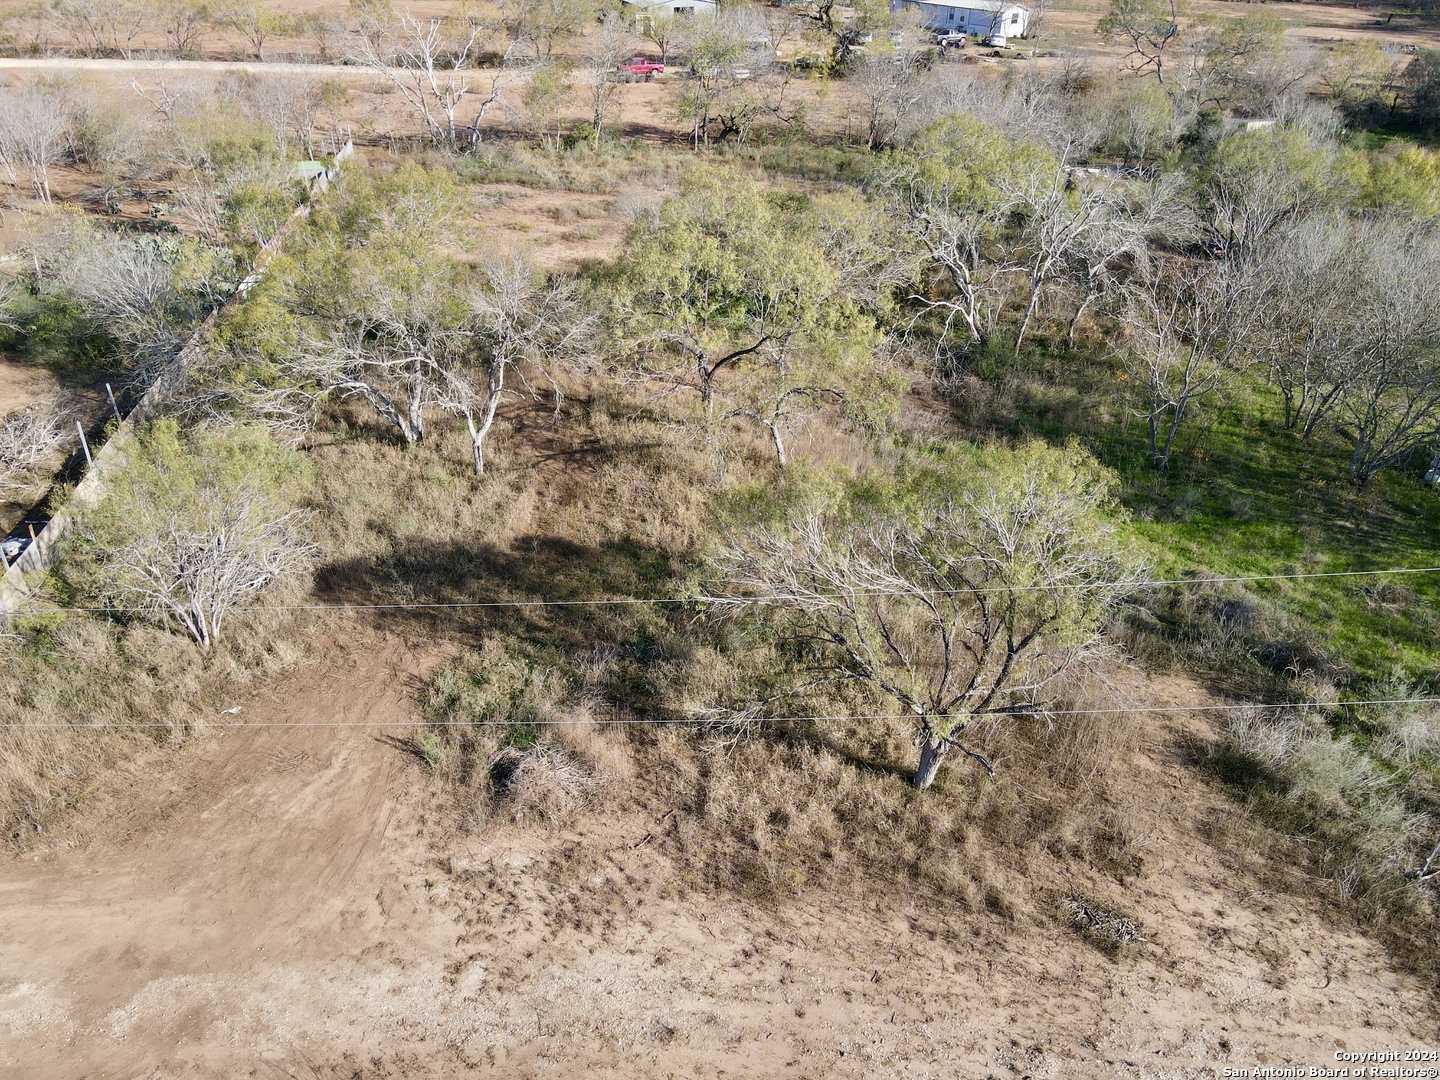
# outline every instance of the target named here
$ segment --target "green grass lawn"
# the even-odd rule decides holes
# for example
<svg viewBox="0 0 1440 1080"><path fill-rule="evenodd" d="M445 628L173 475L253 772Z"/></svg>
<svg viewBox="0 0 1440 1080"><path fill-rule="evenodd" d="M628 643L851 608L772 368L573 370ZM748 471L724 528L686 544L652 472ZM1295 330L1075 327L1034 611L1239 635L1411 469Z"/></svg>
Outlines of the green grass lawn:
<svg viewBox="0 0 1440 1080"><path fill-rule="evenodd" d="M1101 365L1084 365L1071 371L1002 372L999 378L1014 377L1013 434L1033 434L1054 440L1076 435L1122 476L1122 500L1130 513L1133 532L1146 549L1157 578L1319 573L1440 566L1440 493L1422 484L1416 468L1381 473L1366 490L1356 489L1346 473L1351 448L1343 431L1330 426L1307 441L1283 429L1277 392L1250 378L1203 406L1188 429L1182 429L1168 474L1156 474L1148 465L1145 425L1127 406L1126 386ZM1244 583L1226 595L1250 595L1274 606L1290 634L1322 648L1332 662L1353 670L1352 693L1401 669L1410 680L1440 678L1440 573Z"/></svg>

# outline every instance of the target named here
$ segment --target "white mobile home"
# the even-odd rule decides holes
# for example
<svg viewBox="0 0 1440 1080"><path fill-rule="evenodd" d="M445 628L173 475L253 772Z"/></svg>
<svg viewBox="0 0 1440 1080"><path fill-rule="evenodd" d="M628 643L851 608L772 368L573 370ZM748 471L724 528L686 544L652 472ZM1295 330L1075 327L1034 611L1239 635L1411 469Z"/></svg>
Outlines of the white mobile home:
<svg viewBox="0 0 1440 1080"><path fill-rule="evenodd" d="M716 0L622 0L622 5L625 11L633 20L637 28L658 16L669 15L684 17L714 15L716 11Z"/></svg>
<svg viewBox="0 0 1440 1080"><path fill-rule="evenodd" d="M925 28L937 33L963 33L980 39L1024 37L1028 28L1029 8L1009 0L967 0L957 3L947 3L936 0L892 0L892 10L912 8L919 10Z"/></svg>

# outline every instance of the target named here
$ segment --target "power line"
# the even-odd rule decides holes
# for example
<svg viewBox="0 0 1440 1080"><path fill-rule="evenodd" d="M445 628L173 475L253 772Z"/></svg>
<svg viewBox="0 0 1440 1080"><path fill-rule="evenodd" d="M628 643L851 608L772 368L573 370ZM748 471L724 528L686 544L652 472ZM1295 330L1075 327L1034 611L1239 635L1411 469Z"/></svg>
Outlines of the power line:
<svg viewBox="0 0 1440 1080"><path fill-rule="evenodd" d="M253 728L343 728L364 729L405 727L466 728L601 726L651 726L720 724L732 720L758 723L841 722L876 720L914 720L918 717L912 713L815 716L682 718L643 718L512 721L359 721L245 722L241 721L205 722L199 725L206 729ZM1136 713L1191 713L1256 709L1261 711L1309 708L1337 708L1359 706L1439 704L1440 696L1425 697L1372 699L1333 702L1235 703L1203 705L1144 705L1090 709L1036 710L1036 714L1048 716L1091 716ZM164 722L119 722L88 725L89 730L110 729L167 729L185 725ZM0 723L0 729L58 729L87 730L87 725L59 723L29 723L21 721ZM1024 714L980 714L1012 717Z"/></svg>
<svg viewBox="0 0 1440 1080"><path fill-rule="evenodd" d="M658 605L714 602L718 598L702 596L649 598L631 597L555 600L507 600L485 601L287 604L266 605L262 608L238 608L233 610L304 611L464 610L564 607ZM1079 591L1132 585L1137 589L1176 586L1294 580L1428 574L1440 572L1440 567L1367 570L1176 578L1129 582L1090 582L1048 585L999 586L952 590L919 590L928 595L986 595L1000 593L1040 591ZM39 611L34 614L91 613L149 613L154 609L129 606L98 606L59 606ZM859 591L848 595L859 596L890 595L879 591ZM766 599L755 603L778 604L785 601Z"/></svg>

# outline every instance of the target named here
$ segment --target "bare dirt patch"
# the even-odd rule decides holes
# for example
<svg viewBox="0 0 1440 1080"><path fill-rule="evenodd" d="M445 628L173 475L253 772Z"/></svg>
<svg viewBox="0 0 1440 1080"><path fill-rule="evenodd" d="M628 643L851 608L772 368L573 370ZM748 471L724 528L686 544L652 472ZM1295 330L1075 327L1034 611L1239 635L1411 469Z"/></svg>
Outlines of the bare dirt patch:
<svg viewBox="0 0 1440 1080"><path fill-rule="evenodd" d="M1375 9L1299 3L1267 3L1263 12L1286 23L1285 39L1291 46L1316 46L1343 40L1371 40L1382 46L1433 48L1440 47L1440 22L1402 15L1390 17ZM1046 16L1044 36L1038 43L1041 47L1059 46L1119 59L1123 52L1116 43L1103 43L1096 32L1097 23L1109 7L1108 0L1070 0L1053 8ZM1225 0L1195 0L1185 8L1192 17L1238 18L1247 13L1247 6Z"/></svg>
<svg viewBox="0 0 1440 1080"><path fill-rule="evenodd" d="M56 376L47 369L0 357L0 416L20 410L54 393L59 389L60 383Z"/></svg>
<svg viewBox="0 0 1440 1080"><path fill-rule="evenodd" d="M1235 809L1188 766L1182 748L1204 725L1188 713L1156 724L1134 763L1135 834L1146 845L1143 871L1087 899L1127 912L1146 939L1113 957L1043 910L1016 923L894 890L879 866L856 874L851 889L806 892L774 906L696 889L664 852L675 815L632 802L555 830L501 824L474 835L458 830L444 793L407 747L416 690L447 649L347 623L323 661L240 703L247 726L214 732L188 750L157 752L112 781L70 831L6 867L0 897L0 1076L364 1077L606 1075L956 1076L1015 1070L1022 1075L1211 1077L1220 1065L1322 1063L1336 1048L1377 1049L1423 1035L1430 1008L1422 992L1362 936L1330 925L1307 903L1255 890L1204 837L1206 819ZM1175 678L1152 688L1170 704L1214 700L1195 685Z"/></svg>

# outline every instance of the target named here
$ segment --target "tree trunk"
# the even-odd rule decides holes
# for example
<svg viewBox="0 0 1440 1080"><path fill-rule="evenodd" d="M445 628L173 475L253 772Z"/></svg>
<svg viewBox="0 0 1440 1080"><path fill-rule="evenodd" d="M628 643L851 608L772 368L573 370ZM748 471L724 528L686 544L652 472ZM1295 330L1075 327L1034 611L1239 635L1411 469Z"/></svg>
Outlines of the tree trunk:
<svg viewBox="0 0 1440 1080"><path fill-rule="evenodd" d="M714 383L715 371L702 361L697 364L697 373L699 377L699 390L702 407L707 418L713 418L715 406Z"/></svg>
<svg viewBox="0 0 1440 1080"><path fill-rule="evenodd" d="M1017 333L1016 350L1020 348L1027 333L1029 324L1038 305L1042 283L1040 279L1032 276L1030 295Z"/></svg>
<svg viewBox="0 0 1440 1080"><path fill-rule="evenodd" d="M912 787L917 790L925 790L933 783L940 766L950 749L950 743L934 733L929 733L921 746L919 765L912 779Z"/></svg>
<svg viewBox="0 0 1440 1080"><path fill-rule="evenodd" d="M768 425L772 438L773 444L777 454L779 464L783 469L788 463L786 450L778 422Z"/></svg>

